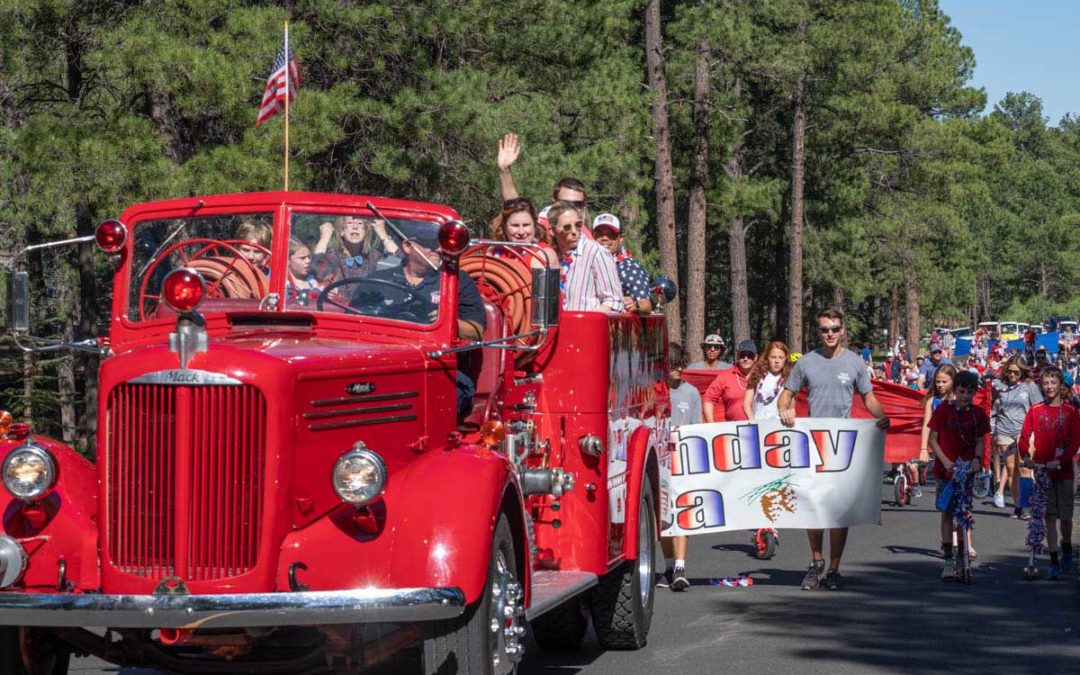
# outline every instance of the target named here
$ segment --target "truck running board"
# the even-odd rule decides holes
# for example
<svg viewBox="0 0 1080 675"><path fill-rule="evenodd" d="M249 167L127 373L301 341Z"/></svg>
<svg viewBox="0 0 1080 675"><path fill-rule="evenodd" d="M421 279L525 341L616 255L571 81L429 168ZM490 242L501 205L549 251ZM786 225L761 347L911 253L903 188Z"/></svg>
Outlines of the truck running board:
<svg viewBox="0 0 1080 675"><path fill-rule="evenodd" d="M527 619L532 620L555 608L564 602L591 588L598 584L598 575L589 572L566 570L568 571L537 571L532 574L531 605L526 611Z"/></svg>

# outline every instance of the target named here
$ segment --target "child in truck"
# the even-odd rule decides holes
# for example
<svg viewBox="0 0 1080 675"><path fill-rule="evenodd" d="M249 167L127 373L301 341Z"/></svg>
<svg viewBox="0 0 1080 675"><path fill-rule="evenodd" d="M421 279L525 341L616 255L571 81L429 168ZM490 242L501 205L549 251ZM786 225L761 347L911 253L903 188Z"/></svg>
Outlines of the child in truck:
<svg viewBox="0 0 1080 675"><path fill-rule="evenodd" d="M938 493L942 492L950 481L953 468L957 459L972 463L972 473L980 468L985 436L990 428L988 417L982 408L971 404L979 385L978 376L968 371L956 372L953 382L952 399L939 404L932 414L929 424L930 433L928 443L935 456L934 471ZM945 561L941 576L943 580L953 578L959 563L954 559L953 536L964 537L964 533L954 528L952 507L940 513L940 532Z"/></svg>
<svg viewBox="0 0 1080 675"><path fill-rule="evenodd" d="M238 252L258 270L268 273L267 263L269 256L268 252L271 245L272 230L270 226L249 220L244 220L239 224L236 234L237 239L248 243L242 243L237 246Z"/></svg>

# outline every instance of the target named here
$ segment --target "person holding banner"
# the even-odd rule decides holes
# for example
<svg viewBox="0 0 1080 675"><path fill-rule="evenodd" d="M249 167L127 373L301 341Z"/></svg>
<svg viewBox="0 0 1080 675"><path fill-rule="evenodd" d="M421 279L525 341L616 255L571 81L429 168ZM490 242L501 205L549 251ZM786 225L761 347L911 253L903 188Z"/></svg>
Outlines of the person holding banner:
<svg viewBox="0 0 1080 675"><path fill-rule="evenodd" d="M790 359L790 351L785 343L780 341L774 341L769 343L765 351L752 368L747 379L747 387L743 400L743 410L747 420L779 419L779 399L785 382L794 364Z"/></svg>
<svg viewBox="0 0 1080 675"><path fill-rule="evenodd" d="M828 307L818 314L817 320L822 346L806 354L796 363L784 385L779 404L781 422L788 427L794 426L796 418L795 402L797 393L805 387L808 397L810 418L850 418L853 394L858 391L866 408L877 420L878 429L889 429L889 419L874 394L871 380L862 359L856 353L842 347L845 331L842 311ZM847 538L848 527L829 529L830 557L828 570L825 569L823 554L824 531L820 529L807 529L812 559L801 586L803 590L816 590L822 587L831 590L839 590L842 584L839 568Z"/></svg>
<svg viewBox="0 0 1080 675"><path fill-rule="evenodd" d="M685 351L679 343L671 342L669 346L669 373L668 384L670 393L671 409L670 423L673 431L685 425L702 423L702 407L700 394L695 387L682 380L682 372L686 365ZM661 545L665 559L665 572L659 586L669 586L672 591L680 592L686 590L690 585L685 573L685 568L688 542L686 536L674 536L661 538Z"/></svg>

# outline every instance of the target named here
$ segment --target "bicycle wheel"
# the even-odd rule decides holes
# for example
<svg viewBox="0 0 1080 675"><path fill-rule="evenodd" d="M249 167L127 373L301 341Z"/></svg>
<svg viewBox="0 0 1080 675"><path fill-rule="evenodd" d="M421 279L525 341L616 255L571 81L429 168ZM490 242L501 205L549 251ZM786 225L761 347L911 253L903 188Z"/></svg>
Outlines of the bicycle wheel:
<svg viewBox="0 0 1080 675"><path fill-rule="evenodd" d="M903 471L897 473L894 479L894 502L897 507L903 507L907 504L908 483Z"/></svg>

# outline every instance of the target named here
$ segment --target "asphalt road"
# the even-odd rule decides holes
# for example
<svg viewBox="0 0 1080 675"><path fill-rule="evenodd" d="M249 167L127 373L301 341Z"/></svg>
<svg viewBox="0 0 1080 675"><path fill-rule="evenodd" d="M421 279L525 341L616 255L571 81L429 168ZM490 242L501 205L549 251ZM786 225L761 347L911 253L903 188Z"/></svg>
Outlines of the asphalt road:
<svg viewBox="0 0 1080 675"><path fill-rule="evenodd" d="M929 673L950 672L1057 673L1080 672L1080 581L1073 575L1058 581L1024 581L1024 522L1008 519L1009 510L995 510L989 502L977 504L974 546L978 553L972 586L941 582L936 513L932 488L912 506L901 509L891 506L891 489L883 485L883 526L853 528L842 568L846 587L839 591L803 592L798 588L810 556L803 531L783 531L777 556L764 562L753 558L748 532L691 538L688 572L694 585L684 594L659 588L648 645L638 652L601 652L590 637L583 648L573 653L531 653L519 670L524 675L558 674L653 675L660 673ZM148 675L157 671L118 669L91 659L74 661L72 672L87 675L119 672L123 675ZM745 589L710 585L710 578L749 572L756 584Z"/></svg>

